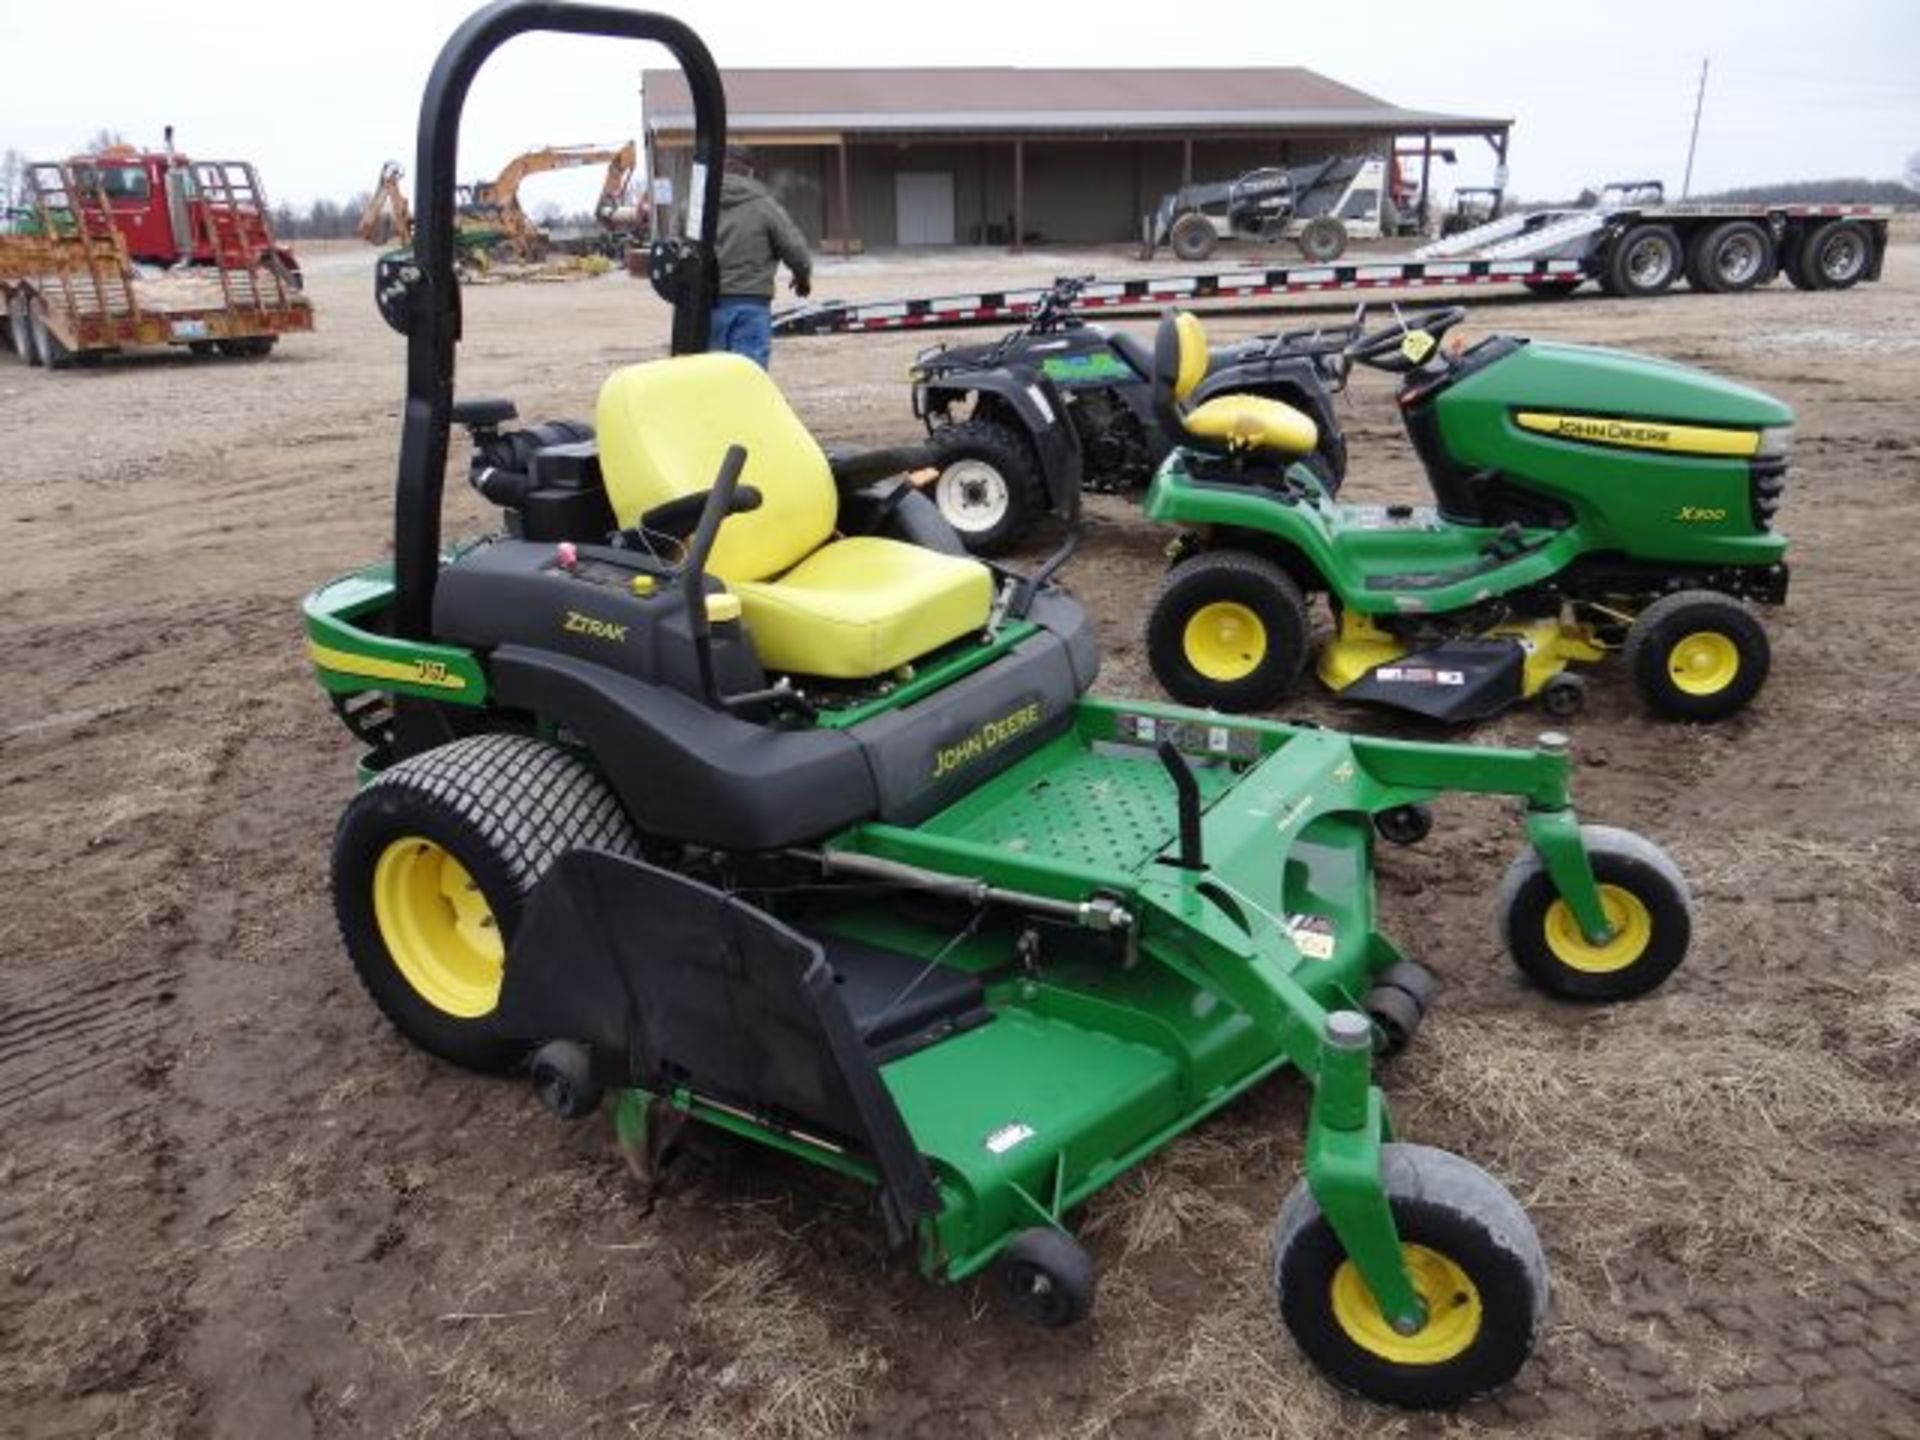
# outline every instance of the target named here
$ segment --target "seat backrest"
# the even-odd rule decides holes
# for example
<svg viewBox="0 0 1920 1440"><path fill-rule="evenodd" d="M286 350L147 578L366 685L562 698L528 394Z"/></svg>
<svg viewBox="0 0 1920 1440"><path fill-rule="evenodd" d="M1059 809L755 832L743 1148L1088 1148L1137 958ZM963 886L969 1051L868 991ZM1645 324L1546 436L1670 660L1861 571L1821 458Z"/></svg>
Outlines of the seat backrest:
<svg viewBox="0 0 1920 1440"><path fill-rule="evenodd" d="M616 371L602 386L595 411L601 465L616 522L625 528L662 503L711 489L728 446L743 445L748 457L740 482L755 487L762 497L758 508L730 516L722 525L707 570L727 582L759 581L784 572L829 539L837 520L837 492L827 459L765 371L744 356L710 353L636 364Z"/></svg>
<svg viewBox="0 0 1920 1440"><path fill-rule="evenodd" d="M1154 390L1156 407L1170 434L1178 435L1183 427L1178 423L1182 405L1204 378L1208 363L1208 347L1203 327L1197 317L1187 311L1169 310L1163 316L1157 331L1154 354Z"/></svg>

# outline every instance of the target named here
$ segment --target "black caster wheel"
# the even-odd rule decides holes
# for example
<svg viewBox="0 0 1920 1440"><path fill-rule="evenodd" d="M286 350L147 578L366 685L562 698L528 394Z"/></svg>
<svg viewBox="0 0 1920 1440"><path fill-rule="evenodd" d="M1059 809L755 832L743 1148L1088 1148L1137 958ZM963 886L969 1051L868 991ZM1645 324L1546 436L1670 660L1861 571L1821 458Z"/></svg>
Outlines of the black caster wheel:
<svg viewBox="0 0 1920 1440"><path fill-rule="evenodd" d="M1586 704L1587 686L1583 677L1563 672L1549 680L1540 692L1540 704L1548 715L1556 719L1570 719L1582 712Z"/></svg>
<svg viewBox="0 0 1920 1440"><path fill-rule="evenodd" d="M1377 813L1372 819L1379 838L1396 845L1409 846L1420 844L1431 833L1434 821L1431 808L1427 804L1417 803L1393 807Z"/></svg>
<svg viewBox="0 0 1920 1440"><path fill-rule="evenodd" d="M1374 1038L1374 1053L1381 1058L1391 1058L1407 1048L1424 1018L1424 1008L1407 992L1391 986L1378 986L1365 994L1363 1008L1373 1026Z"/></svg>
<svg viewBox="0 0 1920 1440"><path fill-rule="evenodd" d="M553 1041L541 1046L532 1060L530 1070L533 1087L542 1104L557 1118L570 1121L584 1118L597 1108L603 1096L603 1089L592 1076L590 1055L586 1047L574 1041Z"/></svg>
<svg viewBox="0 0 1920 1440"><path fill-rule="evenodd" d="M1076 1240L1058 1229L1038 1227L1023 1231L1010 1242L1000 1261L1000 1273L1013 1307L1025 1320L1045 1328L1063 1328L1084 1318L1092 1307L1097 1276L1092 1258Z"/></svg>

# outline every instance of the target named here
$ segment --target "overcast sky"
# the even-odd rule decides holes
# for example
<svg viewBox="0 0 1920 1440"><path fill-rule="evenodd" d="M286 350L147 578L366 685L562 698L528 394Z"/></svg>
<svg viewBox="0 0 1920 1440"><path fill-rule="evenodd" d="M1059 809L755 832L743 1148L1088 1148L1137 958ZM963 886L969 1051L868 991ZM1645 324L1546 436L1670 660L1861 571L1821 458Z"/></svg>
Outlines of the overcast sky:
<svg viewBox="0 0 1920 1440"><path fill-rule="evenodd" d="M844 0L664 0L657 7L692 21L723 67L984 64L1050 66L1303 65L1405 107L1515 118L1511 185L1524 196L1559 197L1606 178L1662 177L1678 193L1702 58L1712 60L1693 188L1848 174L1894 179L1920 143L1920 3L1905 0L1826 0L1814 5L1725 0L1531 0L1370 0L1214 0L1206 5L1040 3L1036 0L947 0L947 4L859 4ZM191 155L255 160L271 197L298 205L368 190L386 157L411 164L419 92L440 42L473 6L465 0L328 0L296 7L214 0L138 4L85 0L0 0L0 146L54 159L104 126L155 146L169 121ZM619 141L639 132L638 68L668 63L664 52L628 43L534 36L512 41L481 74L466 112L461 175L490 175L512 154L539 144ZM587 206L597 182L579 174L529 181L523 202ZM1488 183L1493 159L1473 140L1437 186Z"/></svg>

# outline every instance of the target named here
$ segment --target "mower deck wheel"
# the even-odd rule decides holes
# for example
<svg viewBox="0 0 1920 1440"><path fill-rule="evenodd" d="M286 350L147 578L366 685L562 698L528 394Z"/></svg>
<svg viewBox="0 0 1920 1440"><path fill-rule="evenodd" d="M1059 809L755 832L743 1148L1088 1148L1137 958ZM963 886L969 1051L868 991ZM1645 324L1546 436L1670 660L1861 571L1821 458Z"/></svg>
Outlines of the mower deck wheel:
<svg viewBox="0 0 1920 1440"><path fill-rule="evenodd" d="M638 839L618 800L586 762L568 750L527 736L487 735L464 738L411 757L382 772L350 801L336 832L332 862L335 911L347 950L363 984L389 1021L418 1047L468 1068L499 1072L522 1062L526 1046L498 1035L495 1023L508 949L529 895L553 862L567 850L588 846L637 856Z"/></svg>
<svg viewBox="0 0 1920 1440"><path fill-rule="evenodd" d="M1295 690L1309 655L1305 602L1294 580L1275 562L1244 551L1224 550L1202 553L1175 566L1165 578L1149 612L1146 635L1149 664L1157 680L1178 702L1230 712L1255 711L1273 706Z"/></svg>
<svg viewBox="0 0 1920 1440"><path fill-rule="evenodd" d="M1543 710L1553 719L1571 719L1585 708L1588 688L1583 677L1563 671L1549 680L1541 689L1539 698Z"/></svg>
<svg viewBox="0 0 1920 1440"><path fill-rule="evenodd" d="M1431 807L1423 802L1391 807L1373 815L1374 829L1381 839L1397 846L1414 846L1425 840L1433 829L1434 819Z"/></svg>
<svg viewBox="0 0 1920 1440"><path fill-rule="evenodd" d="M1650 605L1634 619L1623 650L1626 666L1649 709L1664 718L1702 722L1723 719L1747 705L1763 685L1770 667L1770 645L1763 626L1739 600L1713 591L1691 590L1668 595Z"/></svg>
<svg viewBox="0 0 1920 1440"><path fill-rule="evenodd" d="M1415 997L1398 987L1381 985L1366 992L1362 1007L1374 1027L1374 1054L1381 1058L1390 1058L1404 1051L1411 1042L1424 1018L1425 1011Z"/></svg>
<svg viewBox="0 0 1920 1440"><path fill-rule="evenodd" d="M1408 1271L1425 1310L1425 1324L1408 1334L1389 1324L1304 1181L1292 1192L1277 1218L1273 1248L1274 1284L1281 1317L1303 1351L1330 1381L1376 1402L1416 1409L1452 1407L1499 1387L1521 1369L1535 1346L1548 1309L1548 1270L1536 1233L1516 1200L1486 1172L1449 1152L1414 1144L1388 1143L1381 1147L1382 1177Z"/></svg>
<svg viewBox="0 0 1920 1440"><path fill-rule="evenodd" d="M536 1052L530 1065L530 1080L543 1106L559 1119L571 1121L584 1118L595 1111L603 1098L603 1089L593 1077L590 1056L586 1048L576 1041L549 1041Z"/></svg>
<svg viewBox="0 0 1920 1440"><path fill-rule="evenodd" d="M1009 1243L999 1263L1001 1278L1013 1306L1024 1319L1045 1328L1061 1328L1085 1318L1093 1305L1097 1276L1092 1258L1072 1236L1051 1227L1034 1227L1021 1232Z"/></svg>
<svg viewBox="0 0 1920 1440"><path fill-rule="evenodd" d="M1610 827L1583 826L1581 830L1612 936L1599 944L1586 937L1553 883L1538 853L1530 850L1509 869L1501 889L1498 911L1508 951L1521 971L1548 992L1573 1001L1605 1002L1635 998L1656 988L1682 962L1690 941L1694 905L1679 867L1658 847L1634 833Z"/></svg>

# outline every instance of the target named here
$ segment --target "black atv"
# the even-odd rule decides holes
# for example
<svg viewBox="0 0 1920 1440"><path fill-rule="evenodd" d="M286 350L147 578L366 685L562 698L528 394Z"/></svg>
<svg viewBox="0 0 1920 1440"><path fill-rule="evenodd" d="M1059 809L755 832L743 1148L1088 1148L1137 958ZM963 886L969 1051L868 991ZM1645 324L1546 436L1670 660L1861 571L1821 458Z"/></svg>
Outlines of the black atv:
<svg viewBox="0 0 1920 1440"><path fill-rule="evenodd" d="M911 370L914 412L927 425L940 465L930 491L940 511L974 553L993 554L1008 548L1050 505L1047 498L1078 445L1087 490L1123 493L1142 489L1172 447L1154 407L1152 345L1133 334L1084 321L1074 307L1091 277L1061 277L1046 292L1023 327L990 344L932 348L918 355ZM1346 377L1340 354L1355 332L1346 326L1250 338L1212 351L1195 402L1230 393L1260 394L1287 402L1311 417L1320 431L1318 449L1305 459L1330 494L1337 490L1346 468L1346 445L1331 402ZM1066 411L1065 425L1048 396L1057 394Z"/></svg>

